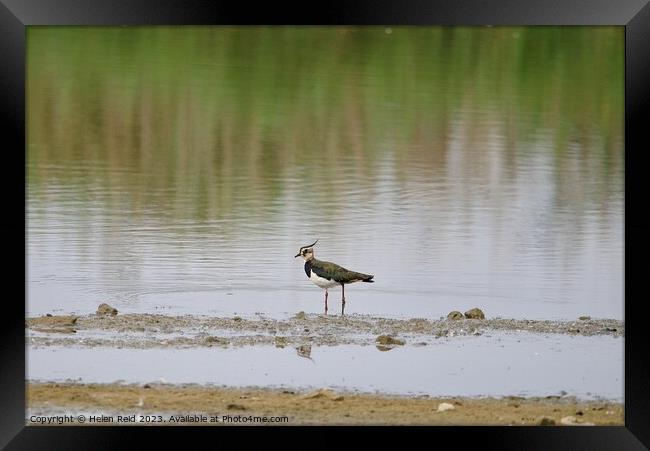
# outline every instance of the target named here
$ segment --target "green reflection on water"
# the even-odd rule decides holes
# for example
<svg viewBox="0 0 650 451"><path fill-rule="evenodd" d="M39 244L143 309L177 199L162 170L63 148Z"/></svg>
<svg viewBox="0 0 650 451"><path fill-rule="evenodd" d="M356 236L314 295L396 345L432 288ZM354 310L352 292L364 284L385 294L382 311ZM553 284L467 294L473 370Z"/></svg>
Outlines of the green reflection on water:
<svg viewBox="0 0 650 451"><path fill-rule="evenodd" d="M151 204L175 216L199 219L220 218L238 208L247 211L276 203L288 189L309 182L319 190L307 194L319 200L346 196L353 185L370 189L382 179L382 162L390 161L395 177L403 182L419 176L446 179L454 141L461 132L464 146L473 149L462 157L476 160L466 172L467 183L485 176L489 168L480 148L496 133L500 140L499 154L505 177L515 177L521 161L542 150L533 144L542 139L553 156L556 191L571 196L571 181L564 178L567 152L577 152L590 180L598 180L598 187L589 191L590 200L599 202L622 189L623 121L623 27L393 27L390 33L381 27L29 27L28 32L28 183L35 189L55 179L57 183L84 186L99 183L111 194L110 201L138 212ZM77 189L82 199L90 193Z"/></svg>

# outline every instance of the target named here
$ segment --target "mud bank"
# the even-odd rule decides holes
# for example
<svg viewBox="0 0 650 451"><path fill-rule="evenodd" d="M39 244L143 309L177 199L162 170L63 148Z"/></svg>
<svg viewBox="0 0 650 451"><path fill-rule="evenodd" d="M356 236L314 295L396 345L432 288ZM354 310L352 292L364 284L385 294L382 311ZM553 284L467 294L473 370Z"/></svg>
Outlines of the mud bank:
<svg viewBox="0 0 650 451"><path fill-rule="evenodd" d="M283 425L318 424L404 424L439 425L623 425L623 404L595 401L581 402L569 397L523 398L518 397L492 398L443 398L383 396L333 392L325 389L308 392L271 390L259 388L243 389L229 389L201 386L86 384L71 384L29 383L27 390L28 415L27 424L36 424L28 419L33 415L76 414L113 416L113 422L93 423L86 421L85 425L117 424L117 414L124 416L160 414L162 422L135 422L140 425L179 424L170 420L170 415L197 415L218 416L219 422L188 422L197 425L240 425L246 423L222 421L223 416L260 416L289 418Z"/></svg>
<svg viewBox="0 0 650 451"><path fill-rule="evenodd" d="M332 346L346 344L375 345L378 336L398 337L408 345L425 345L432 340L470 335L481 335L490 331L524 332L546 334L561 334L587 336L604 335L619 337L624 336L624 325L622 321L610 319L589 319L570 321L546 321L505 319L497 318L489 319L433 320L417 318L409 319L391 319L359 315L342 316L307 314L300 312L292 317L285 319L270 319L259 315L257 319L234 317L227 318L200 316L172 316L153 314L126 314L114 316L93 315L79 316L46 316L26 319L29 346L77 345L82 346L106 346L140 348L165 347L243 346L272 344L279 347L303 345L307 343L320 346Z"/></svg>

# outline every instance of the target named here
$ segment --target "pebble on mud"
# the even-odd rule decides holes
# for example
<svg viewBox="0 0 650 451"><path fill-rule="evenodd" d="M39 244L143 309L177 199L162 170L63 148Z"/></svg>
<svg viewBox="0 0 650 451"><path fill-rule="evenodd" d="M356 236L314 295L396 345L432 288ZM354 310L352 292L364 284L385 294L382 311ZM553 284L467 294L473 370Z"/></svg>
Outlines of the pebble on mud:
<svg viewBox="0 0 650 451"><path fill-rule="evenodd" d="M465 312L465 317L469 319L485 319L485 315L483 311L481 309L477 308L473 308Z"/></svg>
<svg viewBox="0 0 650 451"><path fill-rule="evenodd" d="M592 320L591 319L591 317L589 316L580 316L578 319L582 321Z"/></svg>
<svg viewBox="0 0 650 451"><path fill-rule="evenodd" d="M96 314L99 315L110 315L114 316L118 314L118 310L112 307L106 303L103 303L98 306Z"/></svg>
<svg viewBox="0 0 650 451"><path fill-rule="evenodd" d="M302 320L306 319L306 313L303 311L301 311L294 315L294 319Z"/></svg>
<svg viewBox="0 0 650 451"><path fill-rule="evenodd" d="M578 422L575 416L565 416L560 419L560 423L564 425L573 425L578 423Z"/></svg>
<svg viewBox="0 0 650 451"><path fill-rule="evenodd" d="M398 339L392 337L387 335L381 335L376 338L375 342L385 346L390 345L404 345L405 341Z"/></svg>
<svg viewBox="0 0 650 451"><path fill-rule="evenodd" d="M539 425L544 426L552 426L556 425L556 424L555 420L547 417L544 417L540 420Z"/></svg>
<svg viewBox="0 0 650 451"><path fill-rule="evenodd" d="M451 311L447 316L448 319L453 320L459 320L464 318L463 314L461 312L457 311Z"/></svg>
<svg viewBox="0 0 650 451"><path fill-rule="evenodd" d="M452 404L443 402L438 405L437 412L442 412L455 409L455 406Z"/></svg>

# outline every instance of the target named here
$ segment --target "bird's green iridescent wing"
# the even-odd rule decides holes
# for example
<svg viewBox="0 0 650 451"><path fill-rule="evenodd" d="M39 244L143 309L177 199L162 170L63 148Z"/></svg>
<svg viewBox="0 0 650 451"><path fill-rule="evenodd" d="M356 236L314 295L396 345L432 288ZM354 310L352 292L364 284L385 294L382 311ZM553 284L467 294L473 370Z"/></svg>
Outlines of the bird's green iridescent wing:
<svg viewBox="0 0 650 451"><path fill-rule="evenodd" d="M349 283L356 281L364 280L373 277L368 275L348 270L334 263L324 261L320 261L315 259L312 262L312 270L320 277L332 280L332 279L340 283Z"/></svg>

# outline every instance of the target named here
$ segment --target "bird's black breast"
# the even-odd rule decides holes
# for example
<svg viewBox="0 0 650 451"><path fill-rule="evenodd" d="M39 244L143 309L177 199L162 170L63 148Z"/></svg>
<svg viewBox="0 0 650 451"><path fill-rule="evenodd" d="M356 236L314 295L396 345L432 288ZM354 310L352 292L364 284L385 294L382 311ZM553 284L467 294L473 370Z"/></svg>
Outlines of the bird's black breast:
<svg viewBox="0 0 650 451"><path fill-rule="evenodd" d="M305 272L308 278L309 277L311 276L311 270L312 266L311 261L306 261L304 267Z"/></svg>

